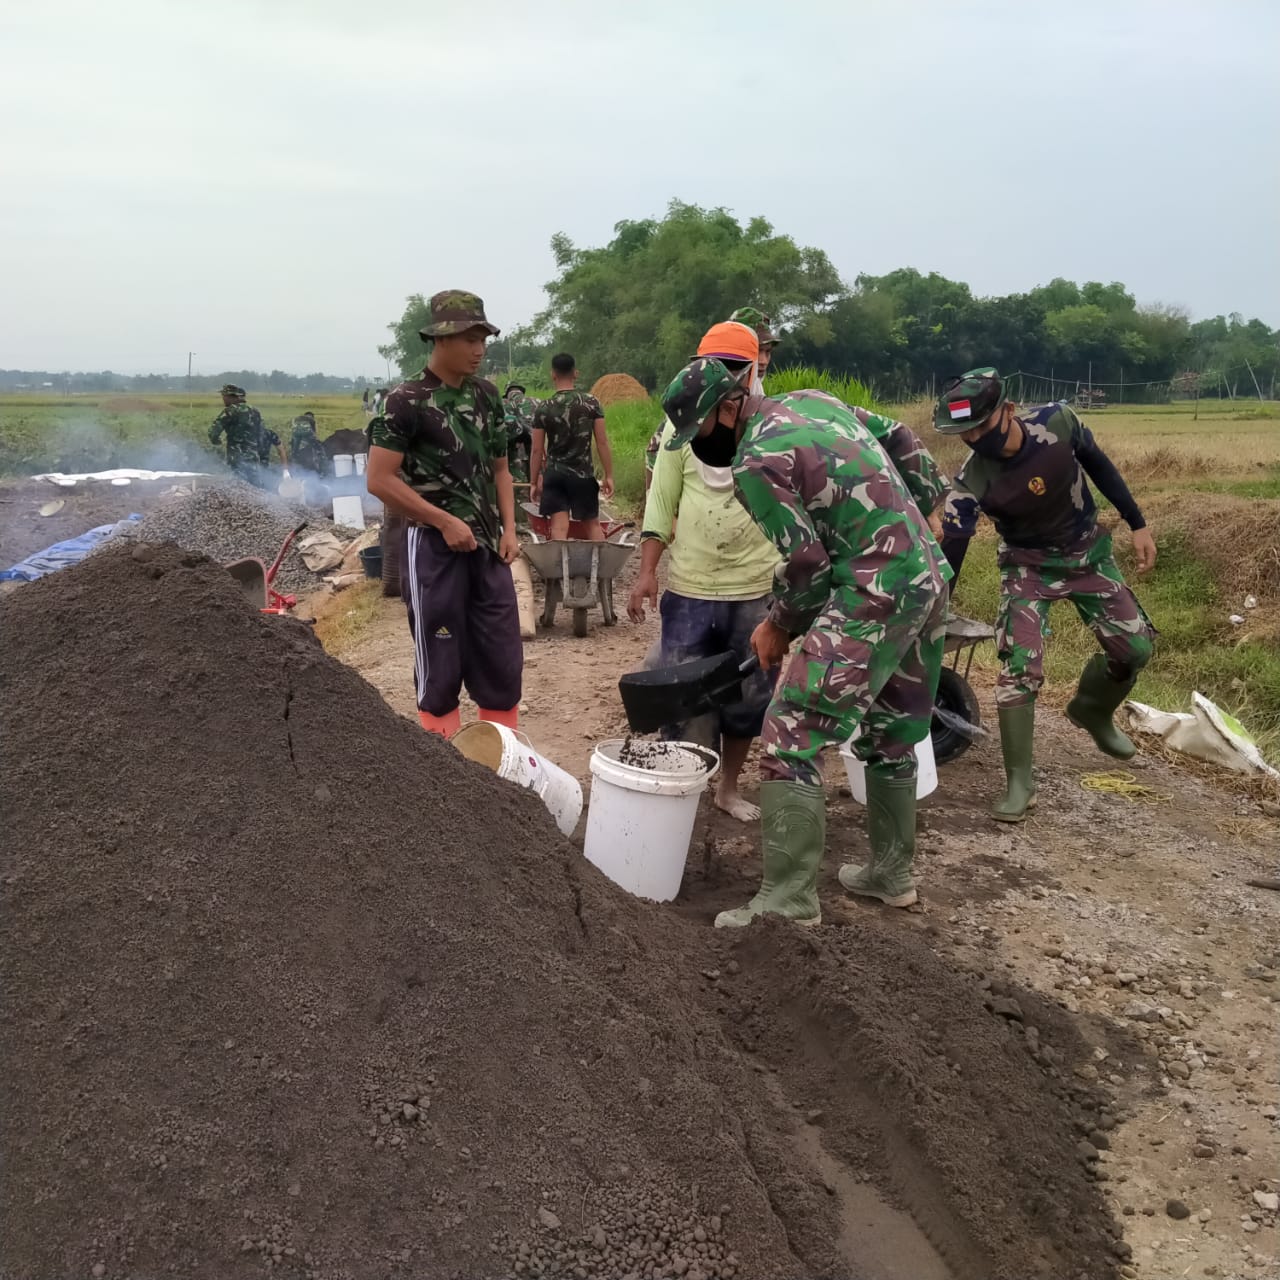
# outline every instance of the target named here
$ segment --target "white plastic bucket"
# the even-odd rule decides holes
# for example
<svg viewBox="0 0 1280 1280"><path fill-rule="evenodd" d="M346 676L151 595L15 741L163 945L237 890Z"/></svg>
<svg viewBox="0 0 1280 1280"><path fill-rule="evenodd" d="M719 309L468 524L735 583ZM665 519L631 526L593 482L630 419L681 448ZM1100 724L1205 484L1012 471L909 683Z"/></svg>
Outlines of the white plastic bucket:
<svg viewBox="0 0 1280 1280"><path fill-rule="evenodd" d="M367 457L367 453L359 453L354 455L354 469L356 475L362 475L366 473Z"/></svg>
<svg viewBox="0 0 1280 1280"><path fill-rule="evenodd" d="M915 746L917 766L917 799L924 798L936 790L938 780L931 738L927 737ZM853 739L843 745L840 749L853 799L860 804L866 805L866 788L865 767L852 750Z"/></svg>
<svg viewBox="0 0 1280 1280"><path fill-rule="evenodd" d="M618 885L636 896L662 902L673 900L679 891L700 796L720 766L716 752L687 743L645 741L636 748L646 754L649 768L621 762L624 740L610 740L597 745L589 765L593 776L584 849L585 857Z"/></svg>
<svg viewBox="0 0 1280 1280"><path fill-rule="evenodd" d="M333 454L334 478L349 476L354 473L354 455L350 454Z"/></svg>
<svg viewBox="0 0 1280 1280"><path fill-rule="evenodd" d="M357 495L336 497L332 500L333 514L333 523L347 528L358 529L365 529L361 495Z"/></svg>
<svg viewBox="0 0 1280 1280"><path fill-rule="evenodd" d="M493 770L498 776L536 792L564 835L572 835L583 809L583 791L577 779L538 753L525 735L494 722L478 721L461 728L450 741L464 756Z"/></svg>

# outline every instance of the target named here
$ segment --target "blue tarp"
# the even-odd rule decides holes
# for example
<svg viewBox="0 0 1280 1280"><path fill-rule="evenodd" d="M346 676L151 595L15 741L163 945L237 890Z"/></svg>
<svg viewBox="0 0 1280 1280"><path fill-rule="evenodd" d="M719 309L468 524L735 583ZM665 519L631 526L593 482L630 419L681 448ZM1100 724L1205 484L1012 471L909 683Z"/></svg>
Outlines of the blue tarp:
<svg viewBox="0 0 1280 1280"><path fill-rule="evenodd" d="M141 514L135 513L118 522L97 527L75 538L56 543L40 552L34 554L8 569L0 571L0 581L12 580L33 581L48 574L77 563L85 559L94 548L117 532L120 527L142 519Z"/></svg>

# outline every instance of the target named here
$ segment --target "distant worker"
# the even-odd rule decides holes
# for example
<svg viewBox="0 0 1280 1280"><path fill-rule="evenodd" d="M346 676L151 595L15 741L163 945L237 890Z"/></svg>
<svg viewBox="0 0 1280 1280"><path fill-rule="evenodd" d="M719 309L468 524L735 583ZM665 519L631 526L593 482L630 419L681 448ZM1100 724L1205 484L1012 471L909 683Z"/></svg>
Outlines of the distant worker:
<svg viewBox="0 0 1280 1280"><path fill-rule="evenodd" d="M662 450L657 457L642 523L640 570L629 599L628 616L635 622L644 622L646 602L661 615L661 641L652 665L665 666L732 652L741 665L751 657L751 636L767 615L779 554L735 496L732 467L705 464L686 443L676 451ZM697 742L718 752L723 762L713 802L721 809L743 822L759 819L761 810L740 795L740 776L753 741L759 736L774 687L774 674L758 669L744 681L740 700L714 714L663 729L663 738ZM753 331L738 322L714 325L699 345L698 355L720 359L731 369L748 367L757 355ZM670 551L667 586L659 605L657 567L666 551ZM669 442L675 429L666 422L660 435Z"/></svg>
<svg viewBox="0 0 1280 1280"><path fill-rule="evenodd" d="M259 444L258 451L263 481L269 488L272 471L270 455L273 448L276 450L284 476L288 476L289 457L286 447L277 433L266 426L257 410L251 407L251 411L256 417L259 435Z"/></svg>
<svg viewBox="0 0 1280 1280"><path fill-rule="evenodd" d="M386 388L380 388L376 391L373 403L372 411L375 416L383 413L385 408L388 393Z"/></svg>
<svg viewBox="0 0 1280 1280"><path fill-rule="evenodd" d="M537 407L533 422L533 439L530 471L533 499L540 502L540 514L550 519L550 538L567 539L570 519L586 523L590 540L602 541L604 536L599 517L599 497L611 498L614 491L613 466L602 406L594 396L574 389L578 373L573 355L562 353L552 357L551 368L555 393ZM594 440L604 474L603 483L596 481L592 462L592 444Z"/></svg>
<svg viewBox="0 0 1280 1280"><path fill-rule="evenodd" d="M765 671L781 665L794 641L801 640L778 682L762 731L762 885L748 905L718 914L715 927L742 927L764 912L812 925L822 920L816 881L825 846L825 806L820 760L823 750L851 741L866 767L869 863L840 867L839 882L846 891L905 908L918 899L911 872L915 848L917 766L913 748L928 736L942 657L950 570L924 519L945 495L946 481L928 452L907 426L810 389L769 398L750 393L751 363L733 370L722 361L699 357L676 376L663 399L673 429L667 451L687 445L709 467L731 467L738 498L781 555L770 612L751 636L751 646Z"/></svg>
<svg viewBox="0 0 1280 1280"><path fill-rule="evenodd" d="M289 451L293 469L306 471L318 476L327 476L331 470L331 462L318 437L315 416L312 411L307 411L293 419Z"/></svg>
<svg viewBox="0 0 1280 1280"><path fill-rule="evenodd" d="M1000 542L1001 591L996 638L1002 667L995 686L1006 786L991 815L1002 822L1021 822L1034 803L1033 754L1035 701L1043 681L1044 641L1048 611L1053 601L1070 600L1103 649L1085 665L1067 712L1070 721L1089 732L1100 751L1119 759L1130 759L1137 749L1112 719L1152 656L1155 630L1115 563L1110 535L1099 527L1087 475L1131 528L1139 573L1155 565L1157 546L1122 476L1072 409L1057 402L1018 414L996 369L984 366L952 379L938 400L934 424L941 434L958 434L972 451L947 498L942 524L944 550L957 578L981 511L993 519Z"/></svg>
<svg viewBox="0 0 1280 1280"><path fill-rule="evenodd" d="M261 459L261 418L258 411L245 403L246 390L229 382L222 387L220 393L224 407L209 429L209 439L217 447L225 437L225 456L227 466L240 477L256 487L264 487Z"/></svg>
<svg viewBox="0 0 1280 1280"><path fill-rule="evenodd" d="M362 400L362 406L364 413L368 416L372 414L372 409L370 403L370 392L368 386L363 389Z"/></svg>
<svg viewBox="0 0 1280 1280"><path fill-rule="evenodd" d="M514 483L527 486L530 482L530 460L532 448L533 418L539 402L528 394L522 384L511 382L504 391L504 400L507 416L508 442L508 461Z"/></svg>
<svg viewBox="0 0 1280 1280"><path fill-rule="evenodd" d="M505 405L495 385L476 376L484 357L487 339L500 331L487 321L481 299L470 291L450 290L435 294L429 302L429 324L419 332L431 351L421 376L399 384L386 399L385 413L373 417L367 472L367 490L405 518L408 526L401 580L415 652L415 684L420 720L426 730L448 738L460 727L459 695L464 685L485 720L517 728L523 656L515 589L509 566L519 553L512 482L508 468Z"/></svg>

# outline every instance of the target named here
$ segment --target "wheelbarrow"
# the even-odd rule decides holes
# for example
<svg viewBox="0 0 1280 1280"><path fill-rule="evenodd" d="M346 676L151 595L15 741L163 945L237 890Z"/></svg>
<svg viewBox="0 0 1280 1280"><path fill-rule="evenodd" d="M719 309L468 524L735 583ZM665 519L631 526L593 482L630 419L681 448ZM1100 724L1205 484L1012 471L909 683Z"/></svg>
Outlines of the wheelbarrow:
<svg viewBox="0 0 1280 1280"><path fill-rule="evenodd" d="M521 508L527 517L528 528L542 540L548 540L550 533L550 518L540 514L538 503L530 502L522 502ZM635 527L635 521L622 521L601 515L600 522L606 540L613 539L624 531ZM587 529L586 522L570 520L568 534L570 540L587 540Z"/></svg>
<svg viewBox="0 0 1280 1280"><path fill-rule="evenodd" d="M682 722L740 699L742 681L759 666L754 654L741 664L731 652L678 665L626 674L619 680L619 690L630 729L638 733L654 732L668 724ZM994 630L986 624L954 616L948 619L944 653L955 655L951 667L942 667L929 735L937 764L960 757L977 738L987 735L981 725L978 701L967 681L976 645L994 636ZM965 673L960 675L958 666L962 652L967 654Z"/></svg>
<svg viewBox="0 0 1280 1280"><path fill-rule="evenodd" d="M936 763L940 764L959 758L977 738L986 736L987 731L982 728L978 700L968 682L976 645L995 636L994 628L987 624L952 614L947 620L943 655L954 655L950 667L944 664L941 671L930 734ZM965 659L965 670L962 675L958 669L962 654Z"/></svg>
<svg viewBox="0 0 1280 1280"><path fill-rule="evenodd" d="M573 612L573 634L581 638L588 634L589 611L598 604L606 626L615 625L617 620L613 597L613 581L633 551L635 545L622 541L547 540L523 543L521 552L545 582L545 597L540 623L547 628L554 626L557 608L562 604Z"/></svg>
<svg viewBox="0 0 1280 1280"><path fill-rule="evenodd" d="M287 535L273 563L268 568L260 559L251 557L239 559L223 566L233 577L248 600L261 614L285 615L297 604L296 594L283 594L275 590L272 585L285 556L296 538L307 528L307 522L303 522Z"/></svg>

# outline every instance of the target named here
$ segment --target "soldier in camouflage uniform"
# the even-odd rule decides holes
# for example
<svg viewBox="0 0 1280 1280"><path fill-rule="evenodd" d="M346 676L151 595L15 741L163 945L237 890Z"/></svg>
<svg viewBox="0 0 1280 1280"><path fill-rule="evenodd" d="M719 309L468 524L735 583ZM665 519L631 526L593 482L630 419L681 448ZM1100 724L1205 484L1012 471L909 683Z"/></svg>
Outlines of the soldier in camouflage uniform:
<svg viewBox="0 0 1280 1280"><path fill-rule="evenodd" d="M675 432L667 448L688 444L707 466L732 466L737 497L782 556L770 614L752 636L752 647L766 670L780 664L794 638L804 638L783 673L764 723L761 789L763 884L748 906L719 914L716 927L740 927L765 911L810 924L821 921L816 882L825 842L825 804L817 760L823 749L859 735L854 748L867 766L870 865L841 867L840 882L848 891L906 907L917 900L911 872L915 839L916 744L928 735L940 667L950 571L925 521L946 490L946 479L908 427L813 390L770 399L748 392L754 364L735 369L713 358L697 358L677 376L663 399Z"/></svg>
<svg viewBox="0 0 1280 1280"><path fill-rule="evenodd" d="M228 467L251 484L261 487L264 483L260 458L261 448L261 418L258 411L245 403L246 390L234 384L225 384L220 391L224 407L209 429L209 439L217 447L225 437L225 456Z"/></svg>
<svg viewBox="0 0 1280 1280"><path fill-rule="evenodd" d="M415 683L421 724L427 730L449 738L460 726L459 698L463 685L478 706L479 718L517 728L523 654L514 586L509 566L519 552L515 526L514 492L507 462L506 409L495 385L476 376L484 357L486 340L500 331L487 321L480 297L453 289L430 299L430 323L420 333L432 350L422 376L399 384L387 398L384 412L372 419L367 489L408 522L402 583L415 650Z"/></svg>
<svg viewBox="0 0 1280 1280"><path fill-rule="evenodd" d="M1130 526L1141 571L1155 564L1156 547L1139 509L1118 471L1070 407L1054 402L1017 415L996 370L986 366L953 379L938 401L934 424L943 434L959 434L973 451L948 495L943 520L943 549L957 576L981 511L993 519L1000 538L1001 597L996 638L1002 663L996 693L1007 785L991 812L998 821L1019 822L1036 800L1032 771L1035 699L1043 681L1044 638L1050 604L1069 599L1104 651L1088 661L1067 712L1070 720L1090 733L1100 750L1122 760L1134 756L1134 743L1114 725L1113 715L1152 656L1154 628L1114 562L1110 536L1098 526L1087 475Z"/></svg>
<svg viewBox="0 0 1280 1280"><path fill-rule="evenodd" d="M605 540L599 517L599 497L611 498L614 490L611 453L606 432L603 408L594 396L574 389L578 373L573 356L562 352L551 359L554 394L538 406L533 420L533 440L530 469L533 500L540 501L540 515L550 518L550 538L567 539L571 519L587 524L589 540ZM592 460L593 439L604 471L603 484L596 481Z"/></svg>
<svg viewBox="0 0 1280 1280"><path fill-rule="evenodd" d="M530 484L529 462L532 445L533 418L539 403L534 397L528 395L524 386L513 382L507 386L504 395L508 436L508 463L514 482L518 484Z"/></svg>

